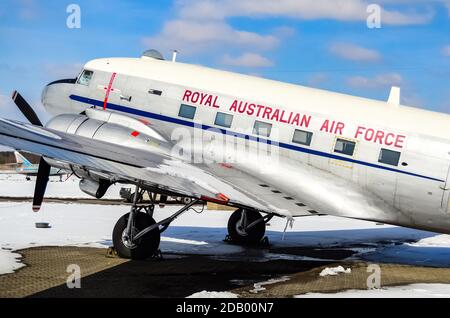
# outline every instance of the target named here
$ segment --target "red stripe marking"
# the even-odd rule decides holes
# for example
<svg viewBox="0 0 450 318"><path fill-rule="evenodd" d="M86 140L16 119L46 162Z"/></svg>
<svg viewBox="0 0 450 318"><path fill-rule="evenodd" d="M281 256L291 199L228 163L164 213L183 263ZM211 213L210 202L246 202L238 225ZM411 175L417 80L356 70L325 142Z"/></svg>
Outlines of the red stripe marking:
<svg viewBox="0 0 450 318"><path fill-rule="evenodd" d="M225 168L231 169L232 167L232 165L227 163L220 163L220 167L221 166Z"/></svg>
<svg viewBox="0 0 450 318"><path fill-rule="evenodd" d="M140 133L138 131L134 131L130 134L134 137L140 136L139 135Z"/></svg>
<svg viewBox="0 0 450 318"><path fill-rule="evenodd" d="M106 95L105 93L105 98L103 108L105 111L107 107L107 104L112 87L114 80L116 76L116 73L114 72L111 77L107 90Z"/></svg>
<svg viewBox="0 0 450 318"><path fill-rule="evenodd" d="M206 196L201 196L201 198L200 199L204 201L216 203L220 204L225 205L229 202L229 198L226 195L222 194L218 194L217 193L216 198L214 198Z"/></svg>
<svg viewBox="0 0 450 318"><path fill-rule="evenodd" d="M216 195L216 199L217 198L220 200L227 202L229 201L229 198L225 195L222 193L220 193Z"/></svg>

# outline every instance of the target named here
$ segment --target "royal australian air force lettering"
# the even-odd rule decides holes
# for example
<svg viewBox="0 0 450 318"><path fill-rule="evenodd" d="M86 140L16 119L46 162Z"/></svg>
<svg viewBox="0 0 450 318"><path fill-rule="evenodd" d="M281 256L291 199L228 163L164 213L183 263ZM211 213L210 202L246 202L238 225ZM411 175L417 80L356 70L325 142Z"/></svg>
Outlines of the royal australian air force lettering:
<svg viewBox="0 0 450 318"><path fill-rule="evenodd" d="M406 138L406 134L392 131L365 123L360 123L348 122L334 118L329 118L320 114L309 113L302 111L302 105L298 105L298 110L289 110L281 105L270 105L266 103L246 100L189 89L185 89L181 98L182 103L200 107L206 107L233 115L238 115L273 124L281 129L285 127L290 126L296 129L301 129L321 133L334 135L359 141L363 141L399 150L405 148ZM272 140L278 142L291 142L292 134L290 134L290 139L284 140ZM254 120L249 123L250 134L253 127ZM228 128L235 131L242 127L232 127Z"/></svg>

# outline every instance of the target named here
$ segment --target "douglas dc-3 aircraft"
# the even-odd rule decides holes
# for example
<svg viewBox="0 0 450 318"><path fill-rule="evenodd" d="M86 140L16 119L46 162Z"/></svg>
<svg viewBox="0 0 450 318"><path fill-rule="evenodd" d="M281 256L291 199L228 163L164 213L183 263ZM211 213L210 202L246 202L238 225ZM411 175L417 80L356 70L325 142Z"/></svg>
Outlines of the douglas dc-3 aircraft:
<svg viewBox="0 0 450 318"><path fill-rule="evenodd" d="M266 223L274 216L290 218L325 214L378 222L450 234L450 115L400 105L399 90L393 88L388 103L282 83L274 81L165 60L157 51L149 50L140 58L108 58L89 61L76 79L60 80L46 85L42 95L43 106L55 116L44 126L21 94L14 93L14 100L31 124L0 119L0 143L13 148L41 155L32 209L38 211L42 203L51 167L71 171L80 178L80 189L99 199L113 182L136 185L135 201L130 212L119 219L113 231L113 242L118 254L124 258L142 259L154 254L159 249L160 235L174 219L197 203L209 201L236 207L228 222L229 235L234 242L244 244L257 243L264 237ZM153 205L141 205L136 199L140 190L167 196L188 197L194 199L173 215L157 223L153 218Z"/></svg>

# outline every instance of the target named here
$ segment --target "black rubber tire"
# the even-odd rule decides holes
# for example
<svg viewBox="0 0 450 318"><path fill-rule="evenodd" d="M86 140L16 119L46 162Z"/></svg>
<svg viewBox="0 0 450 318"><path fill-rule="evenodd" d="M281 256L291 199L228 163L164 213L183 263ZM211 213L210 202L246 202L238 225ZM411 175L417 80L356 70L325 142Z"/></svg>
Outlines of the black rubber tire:
<svg viewBox="0 0 450 318"><path fill-rule="evenodd" d="M159 229L155 229L147 233L135 243L135 248L130 248L125 245L122 239L123 232L126 229L129 216L129 212L118 219L113 231L113 245L118 255L123 258L137 260L143 260L155 254L158 250L160 243L160 233ZM140 231L156 223L154 219L147 214L139 212L135 217L135 230Z"/></svg>
<svg viewBox="0 0 450 318"><path fill-rule="evenodd" d="M266 226L264 221L257 224L249 230L245 236L238 232L237 225L241 218L242 209L237 209L230 217L228 223L228 234L230 235L232 242L237 244L244 245L255 245L259 244L262 240L265 234L265 230ZM247 224L250 224L262 217L260 213L254 210L246 210L247 216Z"/></svg>

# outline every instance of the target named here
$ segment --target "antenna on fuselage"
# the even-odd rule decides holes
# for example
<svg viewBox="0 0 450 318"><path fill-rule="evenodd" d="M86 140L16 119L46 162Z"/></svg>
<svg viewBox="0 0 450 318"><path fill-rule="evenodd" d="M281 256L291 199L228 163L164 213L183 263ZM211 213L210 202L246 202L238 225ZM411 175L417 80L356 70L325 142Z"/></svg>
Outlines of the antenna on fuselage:
<svg viewBox="0 0 450 318"><path fill-rule="evenodd" d="M387 102L395 106L399 106L400 104L401 95L401 91L400 87L393 86L391 89L389 97Z"/></svg>
<svg viewBox="0 0 450 318"><path fill-rule="evenodd" d="M172 61L173 63L177 61L176 60L178 52L177 50L173 50L172 57Z"/></svg>

